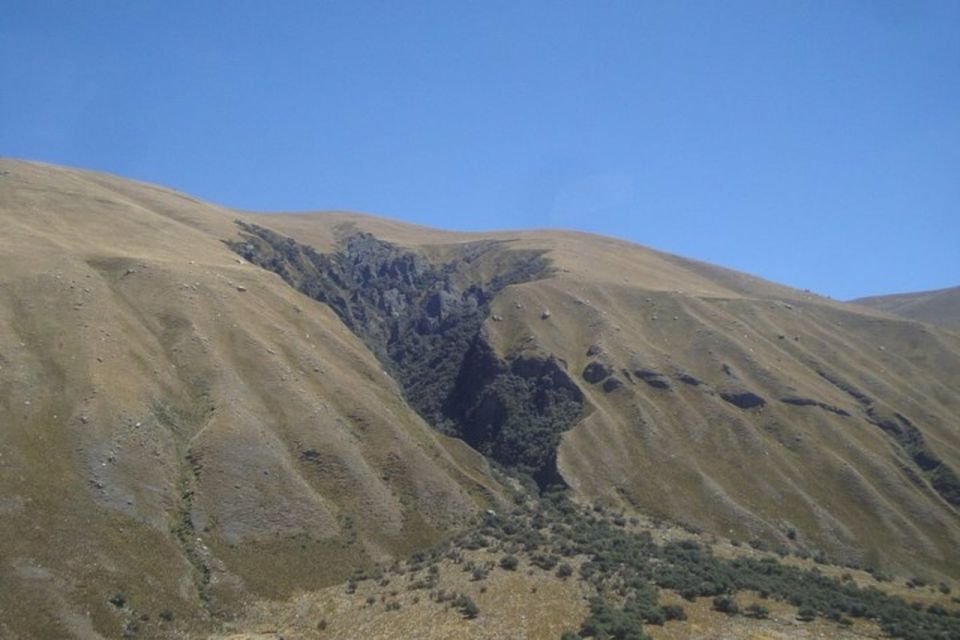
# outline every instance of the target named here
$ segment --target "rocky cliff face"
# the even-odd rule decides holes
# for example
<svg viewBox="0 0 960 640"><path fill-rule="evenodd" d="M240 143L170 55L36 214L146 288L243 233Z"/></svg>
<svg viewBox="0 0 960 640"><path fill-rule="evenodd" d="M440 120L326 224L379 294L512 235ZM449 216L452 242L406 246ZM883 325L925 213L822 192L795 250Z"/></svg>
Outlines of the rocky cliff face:
<svg viewBox="0 0 960 640"><path fill-rule="evenodd" d="M500 358L491 346L482 328L490 313L490 302L506 286L541 278L550 269L539 251L505 251L499 242L481 241L464 248L454 260L435 265L420 255L362 232L343 236L335 253L321 254L312 248L265 228L240 222L243 240L228 243L231 248L251 262L272 271L306 295L329 306L367 344L401 386L408 402L436 429L461 438L494 461L533 477L542 486L563 482L556 470L556 451L561 433L574 425L583 413L583 396L560 361L543 352L521 349ZM508 257L493 276L484 280L470 266L492 251Z"/></svg>

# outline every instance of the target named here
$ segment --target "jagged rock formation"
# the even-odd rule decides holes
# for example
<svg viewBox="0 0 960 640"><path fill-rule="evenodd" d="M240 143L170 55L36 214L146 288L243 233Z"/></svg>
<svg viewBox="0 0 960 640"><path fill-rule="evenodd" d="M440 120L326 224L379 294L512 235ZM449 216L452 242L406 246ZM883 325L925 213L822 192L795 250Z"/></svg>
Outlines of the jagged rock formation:
<svg viewBox="0 0 960 640"><path fill-rule="evenodd" d="M402 387L407 400L434 428L458 437L497 462L533 476L542 486L563 482L556 470L556 450L561 433L574 425L582 413L583 396L554 357L531 352L513 353L502 359L492 349L481 327L490 314L490 302L505 286L543 277L549 269L540 252L507 252L508 259L490 280L479 280L470 273L469 265L485 253L501 250L497 243L479 242L465 248L460 256L446 264L434 265L420 255L361 232L345 236L334 254L324 254L261 226L238 222L244 239L227 244L250 262L273 271L305 295L327 304L367 344Z"/></svg>

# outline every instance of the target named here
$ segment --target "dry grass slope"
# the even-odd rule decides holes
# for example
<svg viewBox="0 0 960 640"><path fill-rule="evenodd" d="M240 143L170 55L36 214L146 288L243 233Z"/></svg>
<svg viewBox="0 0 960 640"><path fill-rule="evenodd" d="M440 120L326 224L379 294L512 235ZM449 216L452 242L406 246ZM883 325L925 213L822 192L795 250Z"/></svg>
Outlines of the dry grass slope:
<svg viewBox="0 0 960 640"><path fill-rule="evenodd" d="M366 348L327 308L303 298L274 276L238 260L220 241L233 233L232 214L155 188L100 176L17 162L3 162L0 184L0 376L0 417L4 446L0 451L1 573L5 586L0 597L0 637L112 637L136 615L171 613L171 627L187 631L205 628L211 614L229 613L251 595L276 596L337 582L358 566L429 544L494 498L498 490L481 458L458 442L435 434L399 397L398 390ZM107 601L121 592L129 606L118 608Z"/></svg>
<svg viewBox="0 0 960 640"><path fill-rule="evenodd" d="M562 437L559 470L578 498L656 515L716 534L825 551L838 557L934 578L960 576L960 521L947 470L960 471L960 334L861 307L842 304L737 273L608 238L554 231L451 234L355 214L259 215L225 210L164 189L88 172L2 159L0 166L0 523L0 637L119 637L125 628L144 637L200 637L251 602L321 592L363 566L430 545L500 498L501 490L484 459L461 443L437 434L410 408L372 353L328 308L297 293L275 275L239 260L222 241L239 237L234 219L261 224L326 253L349 230L368 232L439 262L457 256L466 242L492 238L511 248L545 251L555 271L549 279L506 287L494 300L484 329L500 354L532 349L563 361L590 405L585 418ZM594 385L581 374L594 361L609 373ZM499 265L494 258L474 265L480 276L492 276Z"/></svg>
<svg viewBox="0 0 960 640"><path fill-rule="evenodd" d="M958 331L960 331L960 286L947 289L862 298L850 302L888 312L897 315Z"/></svg>

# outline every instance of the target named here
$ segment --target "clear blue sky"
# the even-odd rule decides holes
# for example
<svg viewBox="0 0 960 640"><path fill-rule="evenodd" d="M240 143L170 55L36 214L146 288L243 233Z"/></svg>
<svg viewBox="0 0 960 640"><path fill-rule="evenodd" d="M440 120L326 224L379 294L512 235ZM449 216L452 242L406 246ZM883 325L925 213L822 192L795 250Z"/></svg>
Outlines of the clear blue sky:
<svg viewBox="0 0 960 640"><path fill-rule="evenodd" d="M909 0L623 1L391 1L229 2L5 0L0 18L0 154L95 169L167 185L218 203L255 210L353 209L451 229L564 227L609 234L841 298L960 285L960 2Z"/></svg>

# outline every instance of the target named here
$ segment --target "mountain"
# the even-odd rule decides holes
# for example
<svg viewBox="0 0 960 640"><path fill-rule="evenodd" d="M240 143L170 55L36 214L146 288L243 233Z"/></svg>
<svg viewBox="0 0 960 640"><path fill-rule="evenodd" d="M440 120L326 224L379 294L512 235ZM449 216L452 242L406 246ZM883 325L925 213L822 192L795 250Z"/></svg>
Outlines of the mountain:
<svg viewBox="0 0 960 640"><path fill-rule="evenodd" d="M852 300L852 303L866 306L904 317L955 330L960 330L960 286L939 290L869 297Z"/></svg>
<svg viewBox="0 0 960 640"><path fill-rule="evenodd" d="M848 563L945 579L960 577L960 335L931 326L815 296L736 272L605 237L558 231L451 233L351 213L259 214L229 210L165 189L101 174L6 159L0 162L0 513L0 637L112 637L141 628L128 603L169 625L162 637L197 637L259 602L282 600L344 582L353 572L428 548L474 522L478 513L503 510L515 492L564 488L577 503L640 514L710 535L817 553Z"/></svg>

